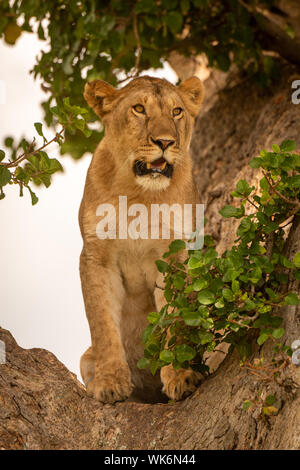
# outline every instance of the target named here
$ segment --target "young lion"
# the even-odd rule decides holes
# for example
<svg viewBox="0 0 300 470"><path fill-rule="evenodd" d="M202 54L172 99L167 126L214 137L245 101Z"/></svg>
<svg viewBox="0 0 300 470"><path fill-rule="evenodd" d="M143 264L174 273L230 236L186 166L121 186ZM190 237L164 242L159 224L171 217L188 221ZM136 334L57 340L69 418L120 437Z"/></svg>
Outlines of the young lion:
<svg viewBox="0 0 300 470"><path fill-rule="evenodd" d="M127 399L133 392L149 402L160 399L160 388L170 399L179 399L194 391L200 375L191 370L174 370L171 365L162 368L161 374L154 377L147 371L140 371L136 365L143 352L141 337L149 312L160 310L164 297L161 289L155 287L163 284L158 278L155 263L167 250L172 238L176 238L174 223L171 227L170 239L159 239L126 237L121 231L99 236L96 229L99 219L98 204L112 204L115 209L115 220L127 222L127 216L119 208L119 196L126 196L128 207L133 204L144 205L150 214L151 205L197 204L197 197L192 178L191 161L188 153L194 120L203 99L203 85L197 77L184 80L178 88L165 80L146 76L134 79L119 91L100 79L86 84L84 98L105 124L105 135L95 152L88 171L84 193L79 214L80 226L84 244L80 260L80 272L86 312L90 328L92 345L81 357L81 374L89 394L102 402L112 403Z"/></svg>

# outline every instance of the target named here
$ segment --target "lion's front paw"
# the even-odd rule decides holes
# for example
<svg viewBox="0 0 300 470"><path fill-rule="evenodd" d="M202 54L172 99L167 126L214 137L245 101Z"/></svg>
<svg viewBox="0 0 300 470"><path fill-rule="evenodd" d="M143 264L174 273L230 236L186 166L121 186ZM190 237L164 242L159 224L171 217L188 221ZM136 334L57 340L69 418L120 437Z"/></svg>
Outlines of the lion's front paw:
<svg viewBox="0 0 300 470"><path fill-rule="evenodd" d="M133 390L129 368L126 366L122 366L108 372L106 371L97 371L96 376L87 384L87 392L89 396L92 396L99 401L103 403L113 403L126 400L131 394Z"/></svg>
<svg viewBox="0 0 300 470"><path fill-rule="evenodd" d="M182 369L174 370L173 365L169 365L161 368L161 380L163 384L162 391L171 399L175 400L179 400L193 393L203 378L201 374L190 369Z"/></svg>

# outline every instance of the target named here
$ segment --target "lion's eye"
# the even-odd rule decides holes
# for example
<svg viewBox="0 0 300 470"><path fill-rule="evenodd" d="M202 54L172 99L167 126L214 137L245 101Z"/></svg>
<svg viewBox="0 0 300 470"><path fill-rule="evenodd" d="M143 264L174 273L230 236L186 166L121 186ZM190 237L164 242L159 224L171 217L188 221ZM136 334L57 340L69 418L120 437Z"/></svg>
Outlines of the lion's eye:
<svg viewBox="0 0 300 470"><path fill-rule="evenodd" d="M173 110L173 117L177 117L181 115L183 111L183 109L179 107L175 108Z"/></svg>
<svg viewBox="0 0 300 470"><path fill-rule="evenodd" d="M138 113L143 114L145 113L145 109L143 105L139 104L138 104L134 106L133 105L133 109Z"/></svg>

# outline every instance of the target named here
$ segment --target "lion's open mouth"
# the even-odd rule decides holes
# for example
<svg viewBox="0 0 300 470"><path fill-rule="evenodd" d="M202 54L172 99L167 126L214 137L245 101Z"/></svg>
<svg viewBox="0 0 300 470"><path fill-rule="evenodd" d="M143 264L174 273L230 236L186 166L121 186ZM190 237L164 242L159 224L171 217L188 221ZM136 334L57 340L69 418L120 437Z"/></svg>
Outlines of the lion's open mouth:
<svg viewBox="0 0 300 470"><path fill-rule="evenodd" d="M169 178L172 176L173 170L173 165L169 164L163 157L160 157L160 158L152 162L144 162L139 160L135 161L133 169L134 169L134 173L138 176L142 176L150 174L157 175L161 174Z"/></svg>

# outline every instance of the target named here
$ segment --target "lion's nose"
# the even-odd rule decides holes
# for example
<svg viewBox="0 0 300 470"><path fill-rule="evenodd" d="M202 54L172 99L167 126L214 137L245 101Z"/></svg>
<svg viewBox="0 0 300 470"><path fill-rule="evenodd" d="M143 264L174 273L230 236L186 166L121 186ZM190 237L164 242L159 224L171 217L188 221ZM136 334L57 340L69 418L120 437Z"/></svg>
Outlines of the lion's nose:
<svg viewBox="0 0 300 470"><path fill-rule="evenodd" d="M151 138L154 144L158 145L163 151L167 149L167 148L175 143L175 140L171 139L155 139Z"/></svg>

